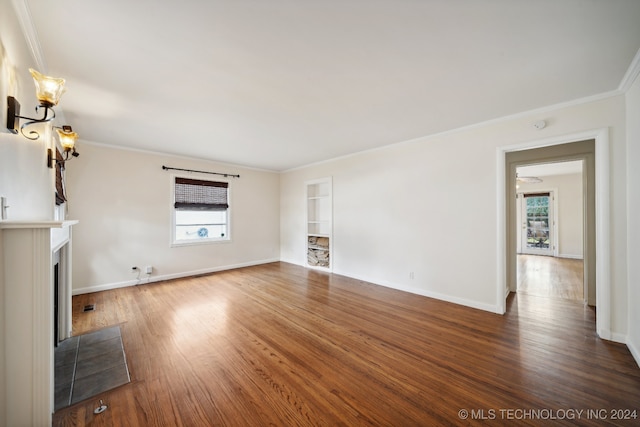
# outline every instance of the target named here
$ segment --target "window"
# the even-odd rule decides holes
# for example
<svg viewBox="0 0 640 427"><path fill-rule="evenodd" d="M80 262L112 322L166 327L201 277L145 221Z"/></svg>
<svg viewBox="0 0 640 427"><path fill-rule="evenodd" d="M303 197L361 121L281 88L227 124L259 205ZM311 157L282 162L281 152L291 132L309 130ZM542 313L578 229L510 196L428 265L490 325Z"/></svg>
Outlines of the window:
<svg viewBox="0 0 640 427"><path fill-rule="evenodd" d="M229 225L228 182L221 182L175 177L174 182L173 229L173 244L179 244L200 243L216 241L224 241L229 240Z"/></svg>

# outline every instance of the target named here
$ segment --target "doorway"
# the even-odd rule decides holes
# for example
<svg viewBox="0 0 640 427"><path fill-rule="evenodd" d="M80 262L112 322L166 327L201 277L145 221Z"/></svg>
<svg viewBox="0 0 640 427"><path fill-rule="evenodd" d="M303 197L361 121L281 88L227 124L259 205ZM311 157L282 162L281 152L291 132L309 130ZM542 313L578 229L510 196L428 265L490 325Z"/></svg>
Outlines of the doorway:
<svg viewBox="0 0 640 427"><path fill-rule="evenodd" d="M612 320L611 269L611 244L610 173L610 157L609 128L605 127L575 133L499 147L497 151L497 219L499 227L496 237L498 250L497 269L500 273L496 285L496 312L503 314L506 310L508 293L516 290L516 270L515 233L511 232L515 218L515 172L517 160L507 158L513 154L547 148L566 147L560 151L565 151L569 157L582 158L590 158L585 167L587 171L585 181L589 182L589 199L586 204L595 206L594 211L586 218L585 227L589 232L585 234L585 248L589 248L585 255L585 272L589 271L586 279L589 289L589 304L597 304L596 331L600 338L612 340L611 324ZM585 150L566 148L574 145L573 141L592 142Z"/></svg>
<svg viewBox="0 0 640 427"><path fill-rule="evenodd" d="M506 167L507 193L522 197L507 197L507 275L509 292L515 292L518 288L518 253L536 253L540 255L558 255L558 251L567 251L566 241L559 245L557 229L558 218L554 203L558 185L551 182L544 183L544 179L538 179L537 186L530 187L528 192L516 182L516 177L522 177L523 167L541 167L545 165L556 165L576 163L581 165L582 171L580 178L581 184L581 220L566 221L567 225L577 224L578 233L582 233L583 239L578 239L579 249L568 250L573 258L583 257L583 300L591 306L596 306L595 230L595 140L588 140L506 153ZM518 203L520 207L520 218L518 218ZM527 210L531 210L531 215L527 216Z"/></svg>
<svg viewBox="0 0 640 427"><path fill-rule="evenodd" d="M517 193L515 230L517 241L517 292L539 296L574 300L585 302L584 263L583 264L584 242L583 233L584 229L583 160L573 160L516 167L516 189Z"/></svg>

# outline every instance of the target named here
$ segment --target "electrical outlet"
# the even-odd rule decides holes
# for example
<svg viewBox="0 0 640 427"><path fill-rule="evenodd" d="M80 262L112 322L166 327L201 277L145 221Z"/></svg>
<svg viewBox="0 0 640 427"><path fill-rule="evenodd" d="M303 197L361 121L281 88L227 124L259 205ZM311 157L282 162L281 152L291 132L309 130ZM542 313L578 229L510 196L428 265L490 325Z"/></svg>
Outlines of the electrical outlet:
<svg viewBox="0 0 640 427"><path fill-rule="evenodd" d="M409 277L412 281L414 278L414 272L410 272L409 275Z"/></svg>
<svg viewBox="0 0 640 427"><path fill-rule="evenodd" d="M152 274L153 270L153 267L151 266L146 266L145 269L145 274Z"/></svg>

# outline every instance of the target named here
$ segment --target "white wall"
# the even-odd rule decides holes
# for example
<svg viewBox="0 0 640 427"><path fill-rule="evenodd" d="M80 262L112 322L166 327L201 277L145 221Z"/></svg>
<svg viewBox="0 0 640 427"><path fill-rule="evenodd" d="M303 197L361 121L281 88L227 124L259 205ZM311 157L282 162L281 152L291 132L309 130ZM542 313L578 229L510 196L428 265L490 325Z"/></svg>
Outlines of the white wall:
<svg viewBox="0 0 640 427"><path fill-rule="evenodd" d="M396 145L283 173L281 179L281 253L283 261L304 264L304 180L333 175L334 215L334 272L388 286L498 312L497 290L498 272L497 221L497 149L598 128L610 127L611 167L611 253L613 311L612 330L624 336L627 328L626 233L625 136L624 96L620 96L515 119ZM533 129L532 122L544 118L549 125L543 130Z"/></svg>
<svg viewBox="0 0 640 427"><path fill-rule="evenodd" d="M640 119L640 77L638 77L630 90L626 93L627 139L627 180L628 186L627 190L628 200L627 212L628 224L628 253L627 251L629 292L628 305L628 318L629 330L627 343L639 365L640 365Z"/></svg>
<svg viewBox="0 0 640 427"><path fill-rule="evenodd" d="M53 218L53 176L46 166L46 150L48 138L43 138L38 141L30 141L21 136L9 133L6 129L6 99L8 95L16 97L22 105L22 115L33 112L36 104L35 89L27 68L36 66L27 45L14 10L9 0L0 0L0 195L7 197L10 207L7 212L8 220L44 220ZM5 352L5 328L10 326L5 320L5 305L13 302L5 300L5 286L3 258L3 252L12 248L4 248L4 238L0 230L0 385L0 425L5 422L6 407L5 382L6 375Z"/></svg>
<svg viewBox="0 0 640 427"><path fill-rule="evenodd" d="M10 207L7 212L9 220L45 220L53 218L54 193L53 186L54 184L52 170L46 166L46 150L51 140L49 132L45 131L40 139L33 141L27 139L20 135L15 135L6 130L6 99L8 95L16 97L21 104L21 115L35 117L40 115L35 112L37 102L33 80L28 71L28 67L36 67L19 25L18 18L7 0L1 3L0 18L0 195L7 197Z"/></svg>
<svg viewBox="0 0 640 427"><path fill-rule="evenodd" d="M555 190L555 199L554 208L557 212L557 216L558 248L557 252L559 257L583 259L583 209L582 174L566 174L562 175L542 176L543 182L539 183L520 183L518 192L530 192Z"/></svg>
<svg viewBox="0 0 640 427"><path fill-rule="evenodd" d="M54 183L52 179L51 170L46 165L46 144L41 140L31 141L19 135L14 135L6 133L0 133L0 195L5 196L10 207L7 210L7 220L48 220L53 219L54 200ZM2 123L6 123L6 117Z"/></svg>
<svg viewBox="0 0 640 427"><path fill-rule="evenodd" d="M74 228L74 246L73 277L74 293L79 293L135 284L136 275L131 273L131 266L143 267L149 264L155 268L151 280L163 279L279 260L279 178L277 173L260 171L209 162L113 148L102 145L79 142L80 157L67 163L68 218L81 221ZM171 172L162 170L162 165L180 168L239 174L240 178L226 178L230 182L231 242L170 248L171 214ZM193 174L194 177L226 179L212 175Z"/></svg>

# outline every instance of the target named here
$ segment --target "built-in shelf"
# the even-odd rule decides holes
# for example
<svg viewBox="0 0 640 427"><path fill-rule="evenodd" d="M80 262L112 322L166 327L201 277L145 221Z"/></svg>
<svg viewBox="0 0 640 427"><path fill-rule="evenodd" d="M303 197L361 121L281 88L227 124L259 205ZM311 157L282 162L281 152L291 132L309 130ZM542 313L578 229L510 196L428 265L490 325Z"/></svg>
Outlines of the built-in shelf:
<svg viewBox="0 0 640 427"><path fill-rule="evenodd" d="M331 270L332 264L332 177L308 181L305 183L306 189L307 225L305 251L306 249L307 266L320 269Z"/></svg>
<svg viewBox="0 0 640 427"><path fill-rule="evenodd" d="M306 234L309 236L318 237L330 237L330 235L328 234L311 233L310 233Z"/></svg>

